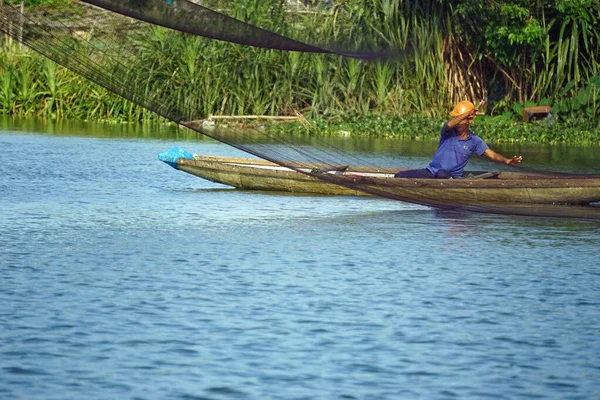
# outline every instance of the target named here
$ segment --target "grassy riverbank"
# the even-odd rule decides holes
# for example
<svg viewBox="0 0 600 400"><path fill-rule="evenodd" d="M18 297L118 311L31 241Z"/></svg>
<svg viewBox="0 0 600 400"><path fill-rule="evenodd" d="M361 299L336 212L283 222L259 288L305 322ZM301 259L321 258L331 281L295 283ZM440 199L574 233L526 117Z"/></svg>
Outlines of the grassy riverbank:
<svg viewBox="0 0 600 400"><path fill-rule="evenodd" d="M20 118L33 118L120 122L136 123L165 122L154 114L111 93L30 51L13 46L0 54L0 113ZM387 109L381 111L366 109L364 113L359 113L351 107L344 108L340 105L336 110L327 106L325 112L319 113L310 108L305 110L312 130L318 134L379 135L427 140L436 138L447 109L441 107L424 110L398 107L397 113ZM600 128L597 120L580 116L571 116L527 123L520 121L520 107L516 106L502 114L478 118L476 125L478 133L488 140L498 142L564 143L595 144L600 142ZM282 109L280 104L269 109L238 105L232 109L227 108L222 110L234 114L236 109L241 113L286 114L286 108ZM277 124L270 128L275 130L288 129L306 129L298 124ZM226 99L233 97L233 86L220 102L226 105ZM207 109L206 115L214 113L219 115L219 110ZM266 93L256 97L250 93L250 98L266 97ZM282 55L289 57L304 57L301 55ZM215 91L215 101L219 99Z"/></svg>
<svg viewBox="0 0 600 400"><path fill-rule="evenodd" d="M178 110L192 110L186 120L206 118L210 115L293 115L299 112L310 121L311 129L318 134L380 135L410 137L416 139L437 138L440 124L456 99L488 98L488 117L477 119L478 133L495 142L572 143L598 143L600 139L600 66L596 57L599 47L596 34L585 29L585 37L568 39L563 33L578 29L565 10L552 14L549 10L519 9L526 19L509 16L494 23L502 23L517 36L523 33L523 21L542 21L547 12L553 19L551 24L536 26L536 44L525 42L498 47L498 43L477 43L471 36L459 37L465 28L448 20L450 9L392 1L354 1L334 10L307 16L289 14L267 2L248 1L234 2L227 11L235 17L308 43L327 43L342 37L360 47L367 38L383 40L386 47L398 49L400 57L384 62L367 62L342 57L260 49L174 33L159 27L149 27L136 47L130 74L120 87L144 87L139 94ZM154 114L110 93L10 40L0 40L0 113L20 118L33 118L142 123L163 121ZM553 120L523 123L520 112L525 105L552 105ZM277 125L271 129L307 129L287 124ZM465 18L478 11L465 8L457 18ZM112 40L133 43L132 38L116 36ZM573 45L574 39L590 44L580 48ZM498 24L495 36L505 31ZM590 19L596 15L592 6ZM509 51L519 56L507 57Z"/></svg>
<svg viewBox="0 0 600 400"><path fill-rule="evenodd" d="M551 144L565 143L583 145L600 145L600 130L592 124L574 120L557 122L551 118L537 121L526 122L520 121L511 115L507 114L498 116L482 116L477 118L473 126L473 130L487 141L498 143L528 143ZM325 136L330 135L340 135L355 136L360 135L421 140L438 140L443 119L419 115L398 116L379 115L375 116L362 116L350 118L346 120L335 119L327 121L322 119L310 122L309 128L316 134ZM303 130L307 128L296 122L295 124L282 124L271 126L271 130Z"/></svg>

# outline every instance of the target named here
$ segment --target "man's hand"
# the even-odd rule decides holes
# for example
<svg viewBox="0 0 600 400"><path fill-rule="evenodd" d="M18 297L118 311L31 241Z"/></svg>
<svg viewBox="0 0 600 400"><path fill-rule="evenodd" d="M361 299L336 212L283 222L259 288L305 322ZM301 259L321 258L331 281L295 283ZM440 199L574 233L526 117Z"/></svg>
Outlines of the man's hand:
<svg viewBox="0 0 600 400"><path fill-rule="evenodd" d="M499 163L503 163L507 165L513 165L522 162L522 156L514 156L511 158L507 158L489 148L485 150L484 154L492 160Z"/></svg>
<svg viewBox="0 0 600 400"><path fill-rule="evenodd" d="M505 164L510 165L518 164L518 163L522 162L522 156L514 156L511 158L506 160L505 163Z"/></svg>

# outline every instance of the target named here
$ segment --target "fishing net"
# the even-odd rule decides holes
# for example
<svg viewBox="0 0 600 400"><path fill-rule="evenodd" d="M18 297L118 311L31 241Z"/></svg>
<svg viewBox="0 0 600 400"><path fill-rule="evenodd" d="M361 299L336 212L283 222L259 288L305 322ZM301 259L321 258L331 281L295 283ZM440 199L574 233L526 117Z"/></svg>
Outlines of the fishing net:
<svg viewBox="0 0 600 400"><path fill-rule="evenodd" d="M243 129L230 126L204 124L206 110L197 97L186 95L189 86L196 84L181 77L181 64L171 62L180 55L170 54L166 48L148 57L148 49L156 44L157 26L168 28L167 35L195 35L275 51L319 53L313 57L351 57L368 60L385 57L398 52L380 48L376 50L352 49L345 45L317 45L300 41L244 22L186 0L151 0L105 1L75 2L68 11L44 10L22 14L16 7L4 7L0 13L0 30L46 57L105 88L169 120L255 156L327 182L379 196L442 209L521 215L574 217L600 219L600 208L586 205L600 190L600 176L550 173L532 173L513 180L491 179L438 180L432 179L398 179L389 174L359 174L344 166L381 167L378 158L346 150L343 145L312 134L310 129L279 134L267 129ZM521 198L537 196L540 203L554 192L566 193L565 199L582 204L575 206L495 202L484 194L491 191L505 194L497 198L510 198L510 193L520 193Z"/></svg>
<svg viewBox="0 0 600 400"><path fill-rule="evenodd" d="M381 58L386 53L352 51L344 50L340 47L336 48L325 48L301 42L249 24L187 0L171 0L167 1L155 0L140 0L118 1L89 0L87 3L130 17L156 25L191 34L238 44L270 49L316 53L337 54L364 59Z"/></svg>

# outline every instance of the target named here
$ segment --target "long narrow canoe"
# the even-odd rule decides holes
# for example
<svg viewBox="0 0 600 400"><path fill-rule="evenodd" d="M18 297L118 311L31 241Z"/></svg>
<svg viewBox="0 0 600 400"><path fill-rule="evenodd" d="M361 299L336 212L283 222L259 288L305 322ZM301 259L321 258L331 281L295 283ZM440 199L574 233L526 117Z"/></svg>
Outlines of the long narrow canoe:
<svg viewBox="0 0 600 400"><path fill-rule="evenodd" d="M161 155L160 159L180 170L210 181L246 190L283 191L298 193L314 193L330 195L366 195L363 191L354 190L349 188L355 186L375 194L384 192L397 195L408 201L413 200L418 203L424 198L444 202L454 202L462 204L473 204L492 203L525 205L544 204L560 204L583 205L600 201L600 175L586 176L536 174L516 172L476 173L470 178L441 180L437 179L412 179L394 178L393 174L400 169L355 167L345 167L324 169L321 165L315 165L308 168L304 164L297 166L302 171L336 175L333 180L343 185L327 182L327 174L318 178L259 159L254 159L195 155L191 157L181 157L170 161Z"/></svg>

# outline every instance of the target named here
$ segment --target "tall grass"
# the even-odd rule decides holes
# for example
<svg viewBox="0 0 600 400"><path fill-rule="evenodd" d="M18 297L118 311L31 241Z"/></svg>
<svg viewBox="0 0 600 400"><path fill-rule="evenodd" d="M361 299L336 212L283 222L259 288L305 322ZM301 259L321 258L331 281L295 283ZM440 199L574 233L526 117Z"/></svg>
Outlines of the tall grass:
<svg viewBox="0 0 600 400"><path fill-rule="evenodd" d="M485 97L484 77L501 80L502 76L493 74L494 66L477 59L453 35L448 10L423 2L399 0L351 0L325 14L286 16L282 1L274 2L247 0L232 3L230 13L253 24L309 42L322 43L336 42L342 47L393 48L399 56L388 61L370 62L328 55L305 54L259 49L179 34L159 27L152 27L149 39L140 44L136 62L146 71L133 79L150 96L159 89L172 94L172 107L183 104L205 116L224 114L261 114L292 115L297 111L313 117L322 116L343 118L370 114L445 116L452 102L467 97ZM96 120L146 121L158 118L26 50L6 45L0 56L0 112L13 115ZM518 81L526 89L522 97L505 97L505 101L538 101L549 97L554 104L568 97L577 96L585 83L598 74L599 35L593 31L596 22L572 18L550 21L546 27L548 34L543 52L528 65L515 65L507 74L526 68L532 79ZM598 117L598 93L594 82L586 97L593 110L585 116ZM574 82L569 91L563 90L568 82ZM577 112L573 105L568 112Z"/></svg>

